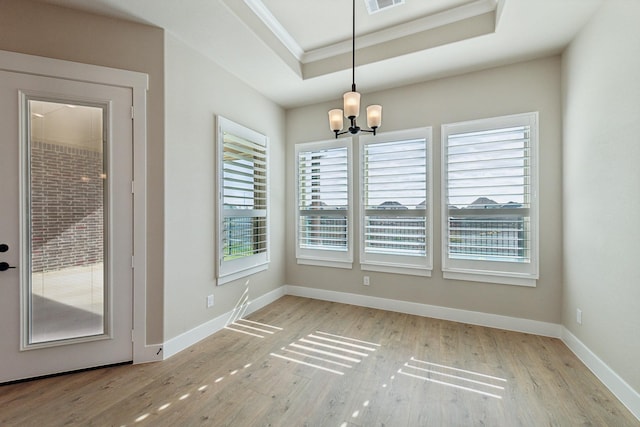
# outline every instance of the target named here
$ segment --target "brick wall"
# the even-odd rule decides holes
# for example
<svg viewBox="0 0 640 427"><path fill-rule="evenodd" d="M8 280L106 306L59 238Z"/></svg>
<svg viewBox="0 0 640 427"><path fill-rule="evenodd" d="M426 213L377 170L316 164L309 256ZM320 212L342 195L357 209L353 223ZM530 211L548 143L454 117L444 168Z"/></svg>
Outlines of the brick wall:
<svg viewBox="0 0 640 427"><path fill-rule="evenodd" d="M68 267L88 265L103 261L103 202L102 153L89 150L33 141L31 148L32 230L33 253L32 258L32 271L37 272L55 270Z"/></svg>

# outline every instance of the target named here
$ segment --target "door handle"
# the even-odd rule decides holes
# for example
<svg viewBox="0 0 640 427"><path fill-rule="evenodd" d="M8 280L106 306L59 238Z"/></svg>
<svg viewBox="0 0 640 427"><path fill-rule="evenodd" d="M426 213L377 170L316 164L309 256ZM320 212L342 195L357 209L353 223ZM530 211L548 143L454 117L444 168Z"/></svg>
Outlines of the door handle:
<svg viewBox="0 0 640 427"><path fill-rule="evenodd" d="M9 250L9 246L6 244L2 243L1 245L0 243L0 252L7 252Z"/></svg>
<svg viewBox="0 0 640 427"><path fill-rule="evenodd" d="M7 271L5 270L16 268L15 266L10 266L8 263L4 262L0 262L0 272Z"/></svg>

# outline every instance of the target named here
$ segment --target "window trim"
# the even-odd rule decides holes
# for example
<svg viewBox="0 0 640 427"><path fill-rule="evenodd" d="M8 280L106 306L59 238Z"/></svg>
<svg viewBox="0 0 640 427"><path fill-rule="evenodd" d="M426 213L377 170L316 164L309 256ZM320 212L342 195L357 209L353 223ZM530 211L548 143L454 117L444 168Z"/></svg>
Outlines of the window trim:
<svg viewBox="0 0 640 427"><path fill-rule="evenodd" d="M305 265L320 266L349 269L353 268L353 176L352 170L353 150L353 142L351 137L344 137L338 139L301 143L295 144L294 150L295 176L294 194L295 206L295 234L296 256L297 264ZM341 148L346 147L348 164L347 171L347 201L348 205L347 212L347 250L342 252L329 250L300 248L300 234L299 223L300 219L299 198L299 162L298 157L300 152L337 148Z"/></svg>
<svg viewBox="0 0 640 427"><path fill-rule="evenodd" d="M443 278L448 279L463 280L490 283L535 287L539 276L539 176L538 172L539 154L538 112L525 113L446 124L441 125L441 249ZM497 129L523 125L530 125L530 141L529 152L531 189L530 193L531 203L529 210L531 232L530 245L531 261L527 263L517 263L500 261L452 259L448 257L449 227L448 199L447 164L448 138L449 134Z"/></svg>
<svg viewBox="0 0 640 427"><path fill-rule="evenodd" d="M216 223L217 249L216 276L218 285L222 285L233 281L268 269L270 254L270 245L271 241L270 234L270 183L268 166L270 157L269 150L269 137L217 114L216 119L216 150L217 158L216 165L218 217ZM223 239L224 231L225 210L223 197L224 189L224 132L227 132L265 147L266 164L266 207L265 211L266 233L266 251L245 257L224 261L224 243Z"/></svg>
<svg viewBox="0 0 640 427"><path fill-rule="evenodd" d="M359 186L359 226L360 270L412 275L426 277L431 277L433 266L433 249L434 245L433 220L433 184L432 127L423 127L398 131L381 133L376 135L363 135L359 137L359 156L358 160ZM421 139L425 138L426 158L426 181L425 196L426 206L425 210L426 222L426 252L425 256L412 257L407 255L377 254L366 254L365 249L365 217L366 213L364 183L365 164L364 160L365 150L365 145L394 142L411 139Z"/></svg>

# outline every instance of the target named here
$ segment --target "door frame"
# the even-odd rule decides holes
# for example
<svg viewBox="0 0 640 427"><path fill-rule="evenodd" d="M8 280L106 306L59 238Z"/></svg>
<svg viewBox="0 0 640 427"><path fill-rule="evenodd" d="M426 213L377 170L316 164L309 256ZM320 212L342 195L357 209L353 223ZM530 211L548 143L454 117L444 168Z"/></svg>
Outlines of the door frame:
<svg viewBox="0 0 640 427"><path fill-rule="evenodd" d="M147 242L146 225L147 220L146 207L146 172L147 158L146 154L147 138L146 129L147 119L146 102L148 87L148 75L143 73L36 56L0 50L0 70L98 84L131 88L133 95L132 123L133 127L133 181L132 185L133 201L133 256L132 260L133 276L133 328L132 332L133 362L138 363L161 360L161 344L146 345L146 246Z"/></svg>

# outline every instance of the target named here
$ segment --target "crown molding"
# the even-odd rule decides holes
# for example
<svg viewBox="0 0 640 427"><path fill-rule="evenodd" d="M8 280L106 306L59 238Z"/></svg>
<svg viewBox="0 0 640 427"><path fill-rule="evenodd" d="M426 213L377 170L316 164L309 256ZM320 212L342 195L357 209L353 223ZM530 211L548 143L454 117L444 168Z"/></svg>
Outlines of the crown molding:
<svg viewBox="0 0 640 427"><path fill-rule="evenodd" d="M267 27L298 61L301 61L305 54L304 50L301 47L264 4L261 0L244 0L245 3L251 10Z"/></svg>

